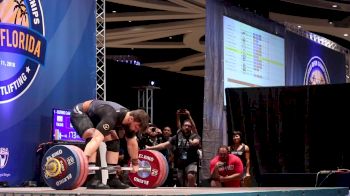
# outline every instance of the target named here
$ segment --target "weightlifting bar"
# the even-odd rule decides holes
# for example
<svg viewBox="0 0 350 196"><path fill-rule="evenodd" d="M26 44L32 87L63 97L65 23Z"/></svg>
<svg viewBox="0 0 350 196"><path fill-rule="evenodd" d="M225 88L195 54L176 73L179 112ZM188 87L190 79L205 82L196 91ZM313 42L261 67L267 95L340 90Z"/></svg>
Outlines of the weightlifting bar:
<svg viewBox="0 0 350 196"><path fill-rule="evenodd" d="M125 171L130 171L134 168L130 167L126 167L114 166L101 167L95 166L89 166L88 169L92 171L93 170L115 170L117 169ZM151 170L151 168L147 167L139 167L139 170L137 171L146 171L150 172Z"/></svg>
<svg viewBox="0 0 350 196"><path fill-rule="evenodd" d="M46 169L45 170L46 175L51 176L49 177L54 177L59 175L61 169L61 165L58 159L54 158L51 158L45 166ZM116 165L118 166L97 167L99 166L89 166L88 169L89 170L93 171L98 170L117 170L117 169L125 171L130 171L134 168L128 167L123 167ZM137 171L142 171L151 172L151 168L149 167L139 167L139 170Z"/></svg>

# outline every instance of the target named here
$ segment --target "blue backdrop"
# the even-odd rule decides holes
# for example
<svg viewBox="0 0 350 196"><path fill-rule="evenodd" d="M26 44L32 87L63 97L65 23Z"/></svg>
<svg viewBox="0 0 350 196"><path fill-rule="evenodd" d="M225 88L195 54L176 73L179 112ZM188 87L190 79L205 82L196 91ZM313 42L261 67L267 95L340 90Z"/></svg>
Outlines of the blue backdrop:
<svg viewBox="0 0 350 196"><path fill-rule="evenodd" d="M286 73L286 86L300 85L304 85L304 81L307 74L312 75L313 72L317 78L317 73L322 74L328 73L328 84L332 84L345 83L346 81L345 73L346 73L345 67L346 63L345 58L345 54L336 51L326 47L308 39L291 32L287 31L285 35L285 39ZM308 65L313 63L316 63L313 69Z"/></svg>
<svg viewBox="0 0 350 196"><path fill-rule="evenodd" d="M81 100L96 98L96 39L95 0L27 0L21 1L5 0L0 2L0 181L7 181L12 186L21 184L25 181L34 179L36 164L36 149L39 143L50 141L52 108L71 108Z"/></svg>

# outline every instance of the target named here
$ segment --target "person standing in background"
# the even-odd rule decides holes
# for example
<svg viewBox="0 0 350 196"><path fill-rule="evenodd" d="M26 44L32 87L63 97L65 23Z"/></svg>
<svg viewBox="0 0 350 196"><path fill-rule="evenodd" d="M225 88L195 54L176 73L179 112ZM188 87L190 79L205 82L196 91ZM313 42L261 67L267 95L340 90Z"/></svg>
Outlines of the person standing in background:
<svg viewBox="0 0 350 196"><path fill-rule="evenodd" d="M154 146L146 146L146 149L151 150L161 150L167 148L174 148L175 166L177 169L177 179L179 186L196 187L197 168L198 156L197 152L200 147L200 140L201 140L200 136L192 131L193 126L190 120L186 119L183 123L181 128L177 131L176 135L173 136L167 141Z"/></svg>
<svg viewBox="0 0 350 196"><path fill-rule="evenodd" d="M185 116L183 117L190 122L192 127L191 131L198 134L195 122L194 121L192 118L191 114L190 114L189 110L185 109L179 109L178 111L177 109L176 116L176 122L178 131L182 128L181 124L182 125L180 117L181 115Z"/></svg>
<svg viewBox="0 0 350 196"><path fill-rule="evenodd" d="M173 181L174 175L174 149L172 148L168 148L161 151L162 153L166 158L168 163L169 169L169 173L167 178L163 186L169 187L173 187L174 185L174 179ZM169 141L172 135L172 131L170 126L166 126L163 128L162 143L165 142Z"/></svg>
<svg viewBox="0 0 350 196"><path fill-rule="evenodd" d="M239 157L243 163L244 171L241 182L243 187L251 186L251 176L250 169L251 171L250 156L250 151L249 146L242 142L242 133L239 131L234 131L232 140L233 142L231 146L229 148L229 152Z"/></svg>

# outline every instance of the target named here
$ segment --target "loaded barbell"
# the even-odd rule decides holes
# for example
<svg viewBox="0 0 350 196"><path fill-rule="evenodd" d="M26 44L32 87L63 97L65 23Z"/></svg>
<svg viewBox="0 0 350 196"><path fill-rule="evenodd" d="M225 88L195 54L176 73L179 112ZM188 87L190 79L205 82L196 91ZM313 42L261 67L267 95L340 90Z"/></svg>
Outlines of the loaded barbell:
<svg viewBox="0 0 350 196"><path fill-rule="evenodd" d="M57 158L50 158L45 166L45 174L49 176L50 177L56 177L60 175L64 170L62 172L62 165L59 159ZM89 171L102 170L114 170L131 171L132 169L132 167L122 167L117 165L117 166L100 167L96 166L89 166L88 169ZM152 168L148 167L141 167L137 170L140 171L146 171L150 172Z"/></svg>
<svg viewBox="0 0 350 196"><path fill-rule="evenodd" d="M112 166L104 167L88 167L88 161L82 150L76 146L68 145L57 145L50 148L45 154L42 161L41 166L44 181L51 188L59 190L70 190L75 189L83 185L90 170L115 170L132 171L131 167ZM128 172L128 174L130 181L134 186L142 188L155 188L162 185L165 181L168 175L169 170L167 161L163 155L160 152L151 150L139 150L139 171L135 173Z"/></svg>

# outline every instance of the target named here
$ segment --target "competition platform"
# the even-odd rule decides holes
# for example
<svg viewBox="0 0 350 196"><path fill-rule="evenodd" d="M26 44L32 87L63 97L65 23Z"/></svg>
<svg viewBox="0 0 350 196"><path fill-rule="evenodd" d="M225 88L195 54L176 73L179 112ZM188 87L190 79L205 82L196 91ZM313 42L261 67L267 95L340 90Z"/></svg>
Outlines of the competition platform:
<svg viewBox="0 0 350 196"><path fill-rule="evenodd" d="M260 187L238 188L222 188L200 187L159 187L152 189L145 189L134 187L126 189L109 189L105 190L87 189L84 186L73 190L56 190L49 187L29 187L27 188L24 187L20 188L0 188L0 196L72 196L77 195L81 196L96 195L145 195L151 196L168 195L195 195L199 196L206 195L221 195L258 196L333 196L349 196L349 187L316 187L318 188L310 187Z"/></svg>
<svg viewBox="0 0 350 196"><path fill-rule="evenodd" d="M318 179L314 182L315 178L314 174L264 174L262 180L263 184L258 187L231 188L215 187L205 187L203 182L202 187L161 187L169 173L166 160L162 154L158 151L144 150L139 150L139 166L144 170L137 173L128 173L129 179L134 186L127 189L88 189L82 186L90 170L98 169L101 170L107 168L92 168L88 167L88 162L81 149L75 146L67 145L56 145L48 150L45 154L41 164L42 174L42 178L48 186L32 187L0 187L0 196L63 196L116 195L145 195L149 196L162 195L178 195L183 196L195 195L199 196L204 195L223 195L276 196L349 196L349 189L347 177L350 177L350 173L346 172L334 172L328 173L326 177ZM54 156L58 151L60 156ZM305 185L305 187L300 187L300 185ZM337 178L332 179L332 176ZM305 182L310 180L310 183ZM114 170L116 168L109 168ZM328 184L326 182L333 182ZM314 185L319 187L313 187Z"/></svg>

